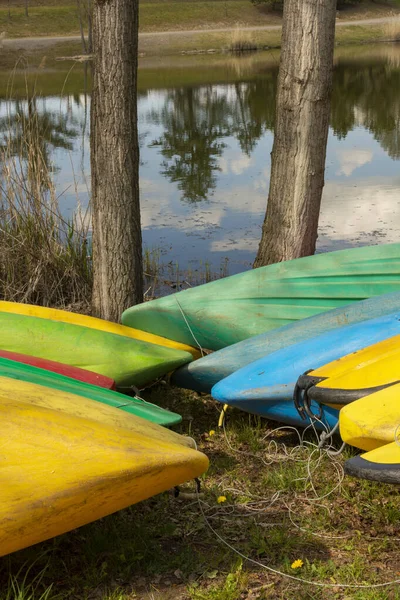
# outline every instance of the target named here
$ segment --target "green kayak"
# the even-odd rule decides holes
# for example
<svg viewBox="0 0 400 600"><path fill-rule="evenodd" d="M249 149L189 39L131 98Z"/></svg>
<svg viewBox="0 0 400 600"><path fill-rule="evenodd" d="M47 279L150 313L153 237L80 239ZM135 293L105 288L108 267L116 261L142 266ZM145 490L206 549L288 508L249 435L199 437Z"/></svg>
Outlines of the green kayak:
<svg viewBox="0 0 400 600"><path fill-rule="evenodd" d="M122 388L132 386L140 387L192 360L192 355L188 352L158 345L99 330L63 322L11 313L0 312L0 348L6 350L30 355L55 361L89 370L114 379L118 387Z"/></svg>
<svg viewBox="0 0 400 600"><path fill-rule="evenodd" d="M400 243L349 249L297 259L251 270L129 308L121 315L123 324L188 344L198 343L203 348L214 350L220 349L253 336L310 316L357 301L389 292L400 291Z"/></svg>
<svg viewBox="0 0 400 600"><path fill-rule="evenodd" d="M71 378L36 367L24 364L4 358L0 358L0 377L5 377L28 382L70 393L96 401L122 410L162 426L172 426L181 422L181 416L142 400L124 395L117 392L75 380Z"/></svg>

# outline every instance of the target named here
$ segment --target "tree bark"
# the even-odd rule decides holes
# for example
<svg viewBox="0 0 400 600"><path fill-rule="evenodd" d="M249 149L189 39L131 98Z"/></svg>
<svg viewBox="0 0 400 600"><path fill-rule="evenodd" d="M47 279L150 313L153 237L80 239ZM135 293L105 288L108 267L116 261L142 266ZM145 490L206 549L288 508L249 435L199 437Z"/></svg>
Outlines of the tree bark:
<svg viewBox="0 0 400 600"><path fill-rule="evenodd" d="M139 152L137 122L137 60L138 38L138 0L95 0L93 8L93 34L94 68L91 115L91 160L93 227L93 272L94 276L92 303L93 315L118 322L124 309L143 300L142 263L142 246L138 181L139 173Z"/></svg>
<svg viewBox="0 0 400 600"><path fill-rule="evenodd" d="M321 199L324 182L326 148L329 124L333 63L336 0L285 0L282 35L282 49L278 79L276 123L272 156L270 187L266 214L262 230L262 236L254 267L310 255L315 252Z"/></svg>

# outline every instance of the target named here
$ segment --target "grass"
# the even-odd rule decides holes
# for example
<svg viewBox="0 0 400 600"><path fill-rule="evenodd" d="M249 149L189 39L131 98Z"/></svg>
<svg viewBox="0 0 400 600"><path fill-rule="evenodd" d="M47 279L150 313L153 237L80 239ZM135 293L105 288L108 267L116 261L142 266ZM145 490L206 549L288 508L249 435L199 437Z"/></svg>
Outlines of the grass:
<svg viewBox="0 0 400 600"><path fill-rule="evenodd" d="M385 24L384 31L386 35L388 40L394 41L396 42L400 42L400 17L398 16L393 16L393 18L389 23Z"/></svg>
<svg viewBox="0 0 400 600"><path fill-rule="evenodd" d="M252 32L245 30L242 28L237 26L231 33L231 40L229 46L229 50L233 53L255 52L258 48L253 39Z"/></svg>
<svg viewBox="0 0 400 600"><path fill-rule="evenodd" d="M314 450L312 436L306 436L304 447L299 447L297 436L292 432L274 431L275 424L233 410L228 412L225 432L217 427L219 408L210 398L161 385L150 389L144 394L147 400L159 402L184 414L180 431L195 436L199 446L210 458L211 466L207 475L203 477L200 501L184 499L165 493L57 538L0 559L0 600L55 600L207 600L304 599L400 600L399 587L341 590L339 583L367 585L398 579L398 538L400 534L399 492L397 488L348 478L341 480L343 461L353 453L349 451L334 460ZM217 538L217 534L231 546L252 559L280 572L317 582L325 582L329 587L321 589L270 572L245 560ZM10 594L11 582L29 591L19 596ZM296 559L303 560L303 566L295 571L291 566ZM194 491L190 482L181 488L186 491ZM218 505L217 497L226 496L226 501Z"/></svg>
<svg viewBox="0 0 400 600"><path fill-rule="evenodd" d="M38 114L34 93L24 102L19 104L17 112L7 111L0 136L0 162L2 166L0 176L0 242L2 250L0 257L0 297L5 300L25 302L47 306L75 306L85 311L90 299L92 278L91 265L88 253L88 226L84 215L78 211L72 220L63 219L53 180L51 159L47 151L47 142L54 125ZM61 117L55 126L62 130L64 126Z"/></svg>
<svg viewBox="0 0 400 600"><path fill-rule="evenodd" d="M232 28L248 26L279 25L281 21L281 16L262 7L254 6L247 0L194 0L188 1L170 0L160 1L140 2L140 31L144 33L148 32L178 30L211 30L217 28ZM60 4L50 0L43 5L31 7L27 19L22 2L11 8L11 18L9 18L7 6L4 2L0 3L0 32L4 31L7 37L58 36L79 35L79 23L75 4L71 2ZM341 18L349 19L390 15L395 6L381 5L371 2L364 2L358 6L341 11ZM276 42L275 31L268 31L262 39L254 42L273 46ZM152 38L144 47L143 51L156 54L155 48L160 41L158 37L156 45ZM229 40L223 39L222 43L213 42L208 48L226 46ZM194 44L189 44L188 49L194 48ZM191 40L189 35L186 45ZM169 40L173 45L176 40ZM165 43L161 38L161 46Z"/></svg>

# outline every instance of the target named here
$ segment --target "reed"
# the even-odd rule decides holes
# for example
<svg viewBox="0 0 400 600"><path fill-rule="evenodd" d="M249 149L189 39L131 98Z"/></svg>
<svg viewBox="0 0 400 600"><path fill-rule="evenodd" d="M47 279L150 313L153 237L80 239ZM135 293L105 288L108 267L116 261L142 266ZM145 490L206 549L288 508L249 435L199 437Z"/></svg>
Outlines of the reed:
<svg viewBox="0 0 400 600"><path fill-rule="evenodd" d="M248 52L254 52L258 50L258 45L254 41L252 37L252 32L245 30L238 25L232 31L229 46L229 51L236 54Z"/></svg>
<svg viewBox="0 0 400 600"><path fill-rule="evenodd" d="M34 100L31 96L25 102L17 118L8 112L0 139L0 161L2 168L0 175L0 242L2 249L0 256L0 299L38 304L45 306L68 307L86 311L91 298L92 276L91 262L88 252L88 221L79 209L71 220L64 218L60 210L59 199L56 194L51 164L39 122L37 111L32 110Z"/></svg>
<svg viewBox="0 0 400 600"><path fill-rule="evenodd" d="M389 41L400 42L400 15L393 15L389 22L385 23L384 28L385 36Z"/></svg>

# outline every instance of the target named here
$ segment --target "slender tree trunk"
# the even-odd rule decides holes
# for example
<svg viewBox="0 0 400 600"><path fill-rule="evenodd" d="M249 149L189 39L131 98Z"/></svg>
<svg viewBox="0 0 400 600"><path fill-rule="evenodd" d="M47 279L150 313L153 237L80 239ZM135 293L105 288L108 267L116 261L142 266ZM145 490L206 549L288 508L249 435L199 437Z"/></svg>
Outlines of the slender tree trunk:
<svg viewBox="0 0 400 600"><path fill-rule="evenodd" d="M137 92L138 0L95 0L93 8L93 32L94 72L91 111L91 154L93 233L93 263L94 279L92 305L94 315L114 321L119 321L122 311L132 305L142 301L142 248L138 181L139 155L137 124Z"/></svg>
<svg viewBox="0 0 400 600"><path fill-rule="evenodd" d="M25 15L28 19L29 16L28 7L29 0L25 0Z"/></svg>
<svg viewBox="0 0 400 600"><path fill-rule="evenodd" d="M262 237L254 267L314 254L316 244L321 197L324 184L325 160L330 111L336 7L336 0L285 0L283 17L282 48L278 81L275 133L272 154L271 177L267 209L262 231Z"/></svg>

